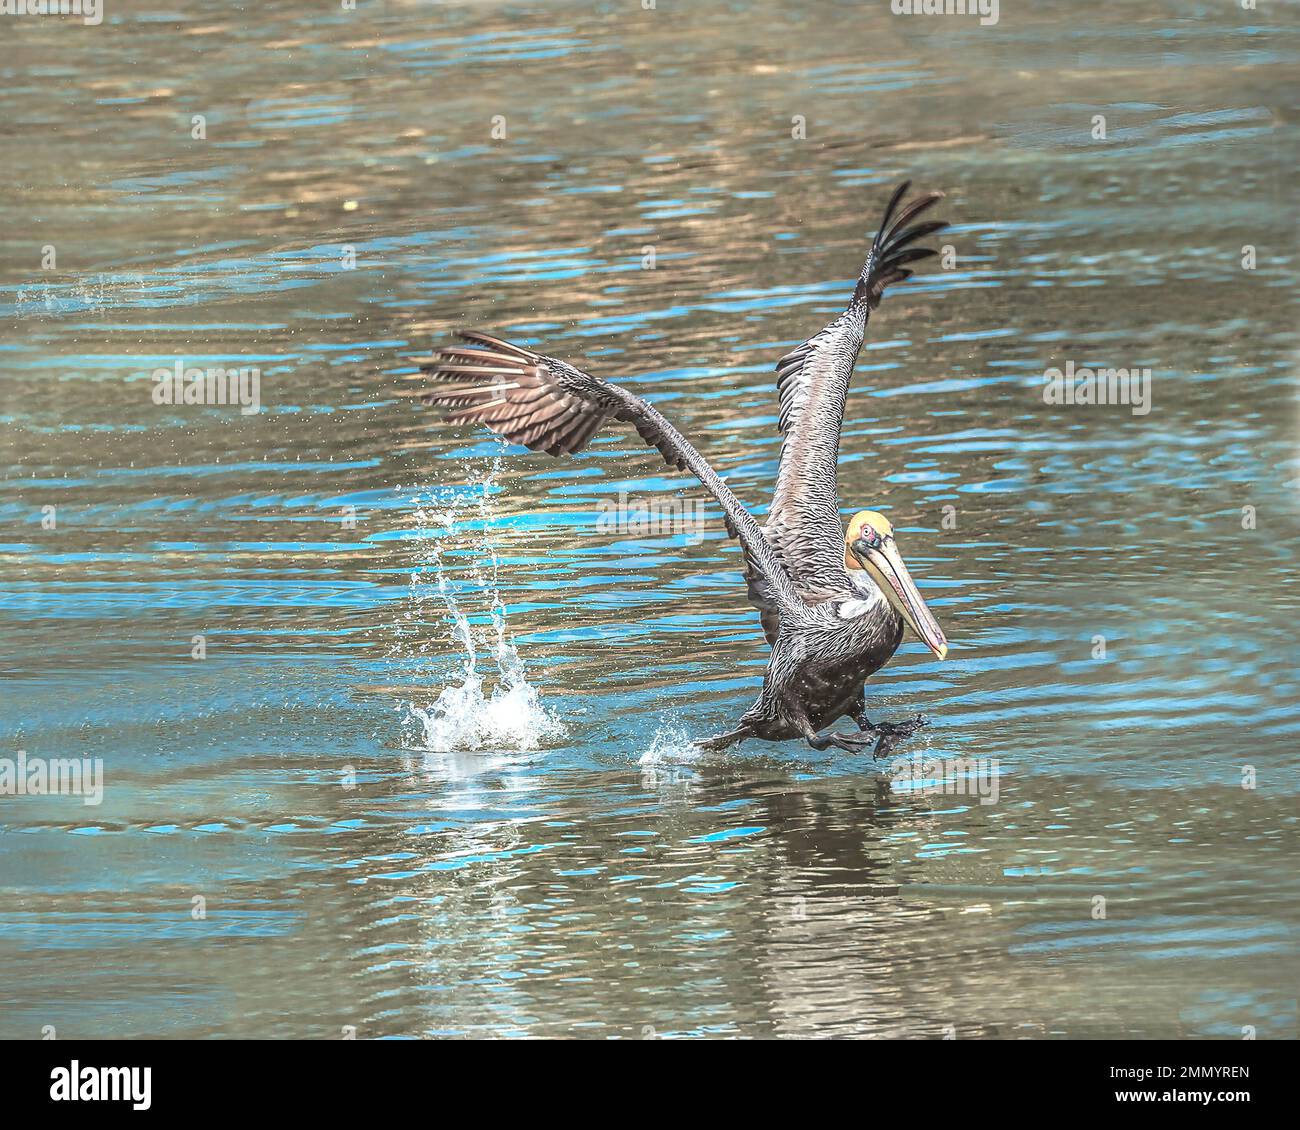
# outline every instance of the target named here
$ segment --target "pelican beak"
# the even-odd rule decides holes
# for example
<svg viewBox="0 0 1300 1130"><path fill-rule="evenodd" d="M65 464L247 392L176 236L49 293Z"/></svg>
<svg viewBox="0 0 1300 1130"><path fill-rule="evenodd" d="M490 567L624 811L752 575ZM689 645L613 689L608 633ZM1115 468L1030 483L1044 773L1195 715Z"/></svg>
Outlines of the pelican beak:
<svg viewBox="0 0 1300 1130"><path fill-rule="evenodd" d="M893 535L882 538L877 546L869 546L861 538L851 546L852 552L913 631L941 661L946 657L948 646L945 636L918 590L896 547Z"/></svg>

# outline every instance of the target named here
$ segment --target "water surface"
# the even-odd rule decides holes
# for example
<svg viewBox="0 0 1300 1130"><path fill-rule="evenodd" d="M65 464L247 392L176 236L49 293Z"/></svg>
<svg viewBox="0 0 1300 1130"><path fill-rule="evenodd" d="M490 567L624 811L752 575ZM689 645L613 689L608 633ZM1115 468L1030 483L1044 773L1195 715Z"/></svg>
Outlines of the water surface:
<svg viewBox="0 0 1300 1130"><path fill-rule="evenodd" d="M0 796L0 1036L62 1036L697 1036L1296 1037L1297 480L1294 9L1188 3L1003 6L999 23L890 16L887 4L677 6L360 3L354 12L193 0L164 11L108 2L104 25L6 19L0 152L11 174L0 208L0 408L5 426L2 756L102 758L104 799ZM766 506L779 454L773 364L841 308L891 185L943 188L954 258L891 293L870 329L847 409L839 483L847 508L884 510L954 649L942 665L914 640L869 685L870 714L932 720L899 756L996 761L997 802L906 786L895 763L764 742L705 759L689 743L729 726L756 694L767 653L716 506L698 530L642 535L600 525L621 496L695 503L705 497L616 428L564 463L444 425L400 394L419 357L458 328L484 328L584 364L647 397L689 433L747 503ZM1152 411L1043 404L1042 374L1067 362L1152 368ZM150 373L176 364L259 367L262 410L153 404Z"/></svg>

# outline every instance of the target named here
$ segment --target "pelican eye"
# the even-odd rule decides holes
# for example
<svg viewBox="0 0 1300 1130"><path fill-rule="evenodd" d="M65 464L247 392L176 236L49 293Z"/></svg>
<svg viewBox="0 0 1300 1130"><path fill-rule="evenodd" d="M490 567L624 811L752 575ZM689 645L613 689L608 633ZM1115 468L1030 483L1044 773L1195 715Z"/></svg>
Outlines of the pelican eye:
<svg viewBox="0 0 1300 1130"><path fill-rule="evenodd" d="M861 530L859 536L859 540L865 544L868 548L878 548L881 544L881 539L879 535L872 527L864 525Z"/></svg>

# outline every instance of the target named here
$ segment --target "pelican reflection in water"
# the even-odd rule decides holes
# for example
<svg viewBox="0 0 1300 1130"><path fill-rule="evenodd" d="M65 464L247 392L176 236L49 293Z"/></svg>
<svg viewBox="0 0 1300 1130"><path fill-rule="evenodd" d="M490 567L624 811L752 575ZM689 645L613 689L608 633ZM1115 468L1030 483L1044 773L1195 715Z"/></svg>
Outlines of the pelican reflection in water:
<svg viewBox="0 0 1300 1130"><path fill-rule="evenodd" d="M893 192L849 303L842 314L778 362L779 428L784 437L773 502L761 526L691 443L650 404L621 387L558 360L479 332L459 335L466 344L444 347L421 369L437 383L414 394L449 411L451 421L484 425L510 441L557 457L578 452L610 421L626 422L674 468L689 470L715 496L743 550L745 580L771 649L761 694L732 730L698 744L717 750L750 737L773 741L802 738L818 751L832 746L855 753L871 746L878 756L926 722L919 716L901 723L872 723L865 713L864 682L896 652L908 627L942 660L948 643L903 562L890 521L876 510L859 511L842 527L835 470L846 397L869 317L888 287L912 275L908 265L936 253L915 243L948 226L939 220L917 221L943 194L923 194L903 204L908 182ZM846 715L858 728L841 731L825 729Z"/></svg>

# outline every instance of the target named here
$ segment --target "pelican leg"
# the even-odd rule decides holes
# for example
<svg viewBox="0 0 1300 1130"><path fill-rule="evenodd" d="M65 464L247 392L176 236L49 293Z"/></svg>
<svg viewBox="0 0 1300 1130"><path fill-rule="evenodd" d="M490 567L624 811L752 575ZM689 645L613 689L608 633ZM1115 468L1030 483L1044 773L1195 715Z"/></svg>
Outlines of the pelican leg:
<svg viewBox="0 0 1300 1130"><path fill-rule="evenodd" d="M824 750L833 746L851 753L860 753L870 747L875 738L874 734L867 733L830 731L820 736L810 729L804 738L813 749Z"/></svg>
<svg viewBox="0 0 1300 1130"><path fill-rule="evenodd" d="M792 721L799 729L810 746L815 750L823 751L833 746L851 753L860 753L869 746L874 738L874 734L847 733L832 731L820 735L816 732L802 707L794 707L790 712Z"/></svg>
<svg viewBox="0 0 1300 1130"><path fill-rule="evenodd" d="M701 751L717 751L725 749L734 744L738 743L752 734L748 726L742 726L734 730L706 739L696 741L692 744Z"/></svg>

